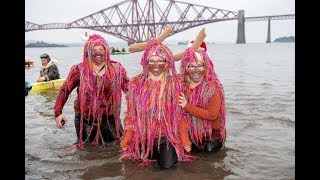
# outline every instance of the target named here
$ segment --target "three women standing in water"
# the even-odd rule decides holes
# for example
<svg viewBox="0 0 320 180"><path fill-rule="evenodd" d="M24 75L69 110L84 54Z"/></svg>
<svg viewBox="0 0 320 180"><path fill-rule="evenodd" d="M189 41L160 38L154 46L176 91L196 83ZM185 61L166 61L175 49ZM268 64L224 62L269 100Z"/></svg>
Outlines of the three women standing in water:
<svg viewBox="0 0 320 180"><path fill-rule="evenodd" d="M167 46L151 39L144 43L136 44L129 47L129 52L145 50L141 62L144 71L130 80L127 97L127 112L125 120L125 135L120 145L124 151L121 158L126 158L136 160L141 160L144 162L157 161L160 166L164 168L169 168L179 161L189 161L193 158L185 152L190 152L192 144L199 149L204 149L208 151L216 151L222 149L225 138L225 132L224 99L223 88L216 75L213 69L213 64L211 60L208 56L200 47L205 37L205 30L202 28L192 46L185 51L174 56ZM180 71L180 75L176 73L174 65L174 60L179 60L179 54L182 59Z"/></svg>
<svg viewBox="0 0 320 180"><path fill-rule="evenodd" d="M148 41L131 45L128 49L131 53L145 50L140 63L144 70L139 74L131 78L128 84L120 85L126 94L127 106L126 116L124 121L123 136L120 145L123 151L120 158L124 159L141 160L141 165L147 165L155 161L163 168L170 168L179 161L191 161L193 157L188 153L191 149L191 144L200 149L206 147L208 151L214 151L222 148L225 140L225 126L224 101L223 88L216 75L213 69L213 63L206 53L198 49L206 36L204 28L201 30L190 48L178 55L174 56L172 52L162 41L169 36L172 30L171 27L167 27L158 37L149 39ZM96 123L99 131L92 140L96 145L102 134L101 123L96 119L101 119L101 116L92 119L92 124L90 124L90 117L84 118L89 121L88 125L92 126ZM119 124L119 119L114 117L112 124L116 124L117 128L113 128L113 134L118 134L112 138L122 135L122 128ZM75 86L70 87L66 94L67 83L60 93L58 97L67 97L70 92ZM178 60L182 57L180 74L176 73L174 61ZM58 98L56 105L56 112L61 111L63 104L59 103L61 98ZM61 118L56 114L57 126L61 128ZM76 129L81 128L85 125L81 116L80 127L76 125ZM81 142L86 141L87 137L82 140L80 130L78 137ZM110 130L109 118L105 118ZM101 142L110 142L105 140L102 135ZM116 111L120 110L119 106L112 111ZM80 112L86 112L82 110L80 106ZM102 50L108 51L106 47ZM89 136L88 132L84 135ZM85 74L86 70L81 73Z"/></svg>

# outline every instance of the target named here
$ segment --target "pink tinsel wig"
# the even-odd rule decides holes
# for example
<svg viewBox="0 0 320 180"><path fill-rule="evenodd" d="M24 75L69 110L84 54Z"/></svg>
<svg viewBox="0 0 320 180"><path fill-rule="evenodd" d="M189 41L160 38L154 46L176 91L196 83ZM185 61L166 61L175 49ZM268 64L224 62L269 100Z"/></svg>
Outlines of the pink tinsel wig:
<svg viewBox="0 0 320 180"><path fill-rule="evenodd" d="M188 48L185 53L181 61L181 65L180 69L181 75L181 79L182 83L187 84L188 84L187 78L188 76L186 70L187 66L191 63L195 62L196 63L199 61L195 53L196 52L198 52L202 58L202 62L204 63L205 71L205 75L203 85L208 84L206 83L214 82L216 87L219 92L220 90L221 100L221 105L220 114L221 116L220 131L223 141L223 146L226 138L226 132L225 125L226 121L225 104L225 98L224 94L223 85L221 84L219 79L215 72L213 63L206 52L200 49L194 50L190 48ZM204 98L204 96L201 96L197 98ZM188 94L185 95L188 97ZM194 102L197 100L193 100ZM205 100L208 101L208 99Z"/></svg>
<svg viewBox="0 0 320 180"><path fill-rule="evenodd" d="M151 55L154 55L162 57L167 60L169 73L171 73L171 75L176 74L175 64L174 63L173 54L171 50L165 45L161 44L157 44L155 43L154 45L150 46L145 50L140 63L143 67L143 72L146 73L148 72L147 67L148 63L148 59L149 59ZM155 40L154 38L153 40Z"/></svg>
<svg viewBox="0 0 320 180"><path fill-rule="evenodd" d="M121 98L121 84L120 69L116 67L117 62L111 60L107 42L102 36L95 34L90 35L84 47L83 59L81 63L79 64L80 72L79 97L79 101L81 113L80 126L80 132L82 132L83 124L84 119L92 121L92 124L96 123L98 124L95 137L93 144L98 144L99 139L103 140L100 130L100 125L102 118L103 114L109 115L109 109L112 114L115 118L117 137L119 139L122 132L120 125L120 120ZM95 45L102 45L105 50L105 65L106 71L103 76L101 76L99 81L96 81L97 76L93 75L91 53ZM106 95L104 92L106 86L109 86L108 83L111 83L110 95ZM80 147L83 145L82 138L82 133L80 133L79 143ZM106 111L101 111L100 107L103 103L108 108L104 110ZM90 131L91 134L94 131Z"/></svg>
<svg viewBox="0 0 320 180"><path fill-rule="evenodd" d="M84 46L83 63L87 64L88 67L91 67L91 63L92 61L91 56L91 52L94 46L97 45L102 45L104 48L106 53L105 54L105 58L107 62L110 61L110 53L108 47L109 47L107 43L106 39L101 36L97 34L92 34L94 35L90 35Z"/></svg>
<svg viewBox="0 0 320 180"><path fill-rule="evenodd" d="M187 74L186 69L187 71L187 66L191 63L197 63L199 60L196 55L196 52L199 53L202 58L203 59L199 59L204 63L205 72L205 76L204 78L208 81L213 80L216 76L214 69L214 66L211 60L206 52L200 49L194 50L190 48L188 48L184 54L184 55L181 61L180 72L182 76L182 82L187 82Z"/></svg>

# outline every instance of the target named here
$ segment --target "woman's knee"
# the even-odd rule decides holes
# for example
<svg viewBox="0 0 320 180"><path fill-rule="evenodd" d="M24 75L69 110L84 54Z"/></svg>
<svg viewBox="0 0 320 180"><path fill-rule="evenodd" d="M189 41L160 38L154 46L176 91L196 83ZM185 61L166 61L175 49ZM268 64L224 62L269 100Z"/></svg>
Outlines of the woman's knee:
<svg viewBox="0 0 320 180"><path fill-rule="evenodd" d="M172 143L165 143L160 145L160 150L159 155L157 159L158 164L163 168L167 169L170 168L178 162L178 158L174 147L170 144Z"/></svg>
<svg viewBox="0 0 320 180"><path fill-rule="evenodd" d="M221 150L222 146L222 140L212 140L214 141L209 141L205 143L204 150L210 152L215 152Z"/></svg>

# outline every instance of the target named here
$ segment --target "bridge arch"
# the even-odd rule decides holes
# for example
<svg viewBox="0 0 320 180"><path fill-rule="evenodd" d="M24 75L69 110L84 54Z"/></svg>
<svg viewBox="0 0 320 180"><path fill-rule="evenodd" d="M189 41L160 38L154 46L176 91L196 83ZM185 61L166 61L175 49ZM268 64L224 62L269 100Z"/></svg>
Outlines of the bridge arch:
<svg viewBox="0 0 320 180"><path fill-rule="evenodd" d="M121 2L84 17L69 23L60 23L38 24L27 21L25 21L25 32L40 30L59 29L86 29L98 31L111 35L124 40L129 43L140 42L144 41L161 33L162 29L167 25L171 25L173 29L172 35L182 32L191 28L207 24L225 21L238 20L238 28L237 43L245 43L244 26L246 21L268 20L266 17L280 20L288 18L294 18L294 15L261 16L262 17L244 17L244 11L242 10L237 12L233 11L199 5L172 0L161 1L161 3L166 2L166 5L160 5L156 2L160 0L147 0L145 4L140 3L138 0L125 0ZM176 17L171 14L176 12Z"/></svg>

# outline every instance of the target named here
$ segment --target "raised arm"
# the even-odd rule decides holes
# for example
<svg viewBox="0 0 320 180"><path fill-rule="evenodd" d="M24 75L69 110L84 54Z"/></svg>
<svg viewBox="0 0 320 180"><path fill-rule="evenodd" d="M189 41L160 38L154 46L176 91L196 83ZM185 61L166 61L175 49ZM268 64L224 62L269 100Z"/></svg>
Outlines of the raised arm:
<svg viewBox="0 0 320 180"><path fill-rule="evenodd" d="M196 37L195 41L194 42L190 48L194 50L198 49L204 40L206 36L205 28L202 28ZM181 60L185 52L185 50L182 51L178 53L174 54L174 61L178 61Z"/></svg>
<svg viewBox="0 0 320 180"><path fill-rule="evenodd" d="M135 52L140 52L145 50L147 46L147 41L144 42L131 44L128 48L128 51L132 53ZM172 27L168 26L167 26L160 35L155 38L159 43L163 42L170 34L172 31Z"/></svg>

